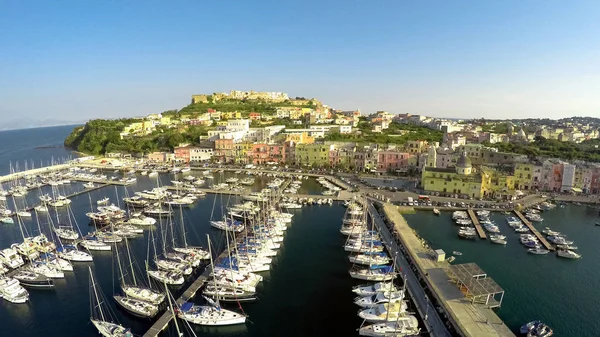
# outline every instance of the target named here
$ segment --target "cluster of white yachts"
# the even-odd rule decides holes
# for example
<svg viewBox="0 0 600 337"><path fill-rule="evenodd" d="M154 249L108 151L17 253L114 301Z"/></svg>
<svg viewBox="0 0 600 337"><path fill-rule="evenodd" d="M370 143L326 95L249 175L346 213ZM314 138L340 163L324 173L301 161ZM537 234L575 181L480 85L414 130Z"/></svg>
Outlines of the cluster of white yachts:
<svg viewBox="0 0 600 337"><path fill-rule="evenodd" d="M338 186L329 181L326 177L320 177L315 180L322 186L326 189L322 192L323 195L328 196L332 196L338 194L342 189Z"/></svg>
<svg viewBox="0 0 600 337"><path fill-rule="evenodd" d="M354 201L345 204L348 208L345 215L340 232L347 237L344 248L350 254L349 259L353 265L349 272L351 277L360 280L372 281L373 283L360 285L353 288L353 292L358 295L353 302L361 308L357 315L364 320L358 331L361 336L407 336L418 335L420 331L417 318L408 311L408 301L404 288L399 288L394 284L397 274L394 269L393 261L387 253L377 231L370 229L367 225L366 203Z"/></svg>
<svg viewBox="0 0 600 337"><path fill-rule="evenodd" d="M547 255L550 251L541 244L538 238L530 232L528 228L523 225L519 218L512 217L508 217L506 221L510 227L521 233L519 239L522 245L523 245L527 248L527 252L536 255ZM565 258L576 259L580 258L582 256L574 251L578 249L578 248L573 241L568 240L564 234L553 230L548 227L543 228L540 232L545 235L547 241L555 245L557 252L557 256ZM522 230L521 228L525 228L527 230Z"/></svg>
<svg viewBox="0 0 600 337"><path fill-rule="evenodd" d="M507 224L519 235L519 242L526 247L528 253L536 255L547 255L550 251L543 246L537 236L533 234L530 230L518 217L506 217ZM557 256L565 258L577 259L582 256L574 251L578 249L572 241L568 240L564 234L546 227L540 231L546 236L546 240L555 246L557 250ZM479 210L476 213L480 223L489 234L490 241L497 244L506 245L507 243L506 236L501 234L498 226L494 221L490 219L490 212L485 210ZM452 216L457 225L461 226L458 232L459 237L469 239L476 239L478 235L468 214L466 211L455 211ZM529 209L525 212L525 217L531 221L541 221L543 220L539 214L540 210L550 210L556 206L545 202L544 204L537 207Z"/></svg>
<svg viewBox="0 0 600 337"><path fill-rule="evenodd" d="M479 223L489 234L490 242L501 245L507 245L506 236L500 234L500 230L493 220L490 219L490 211L484 210L478 210L476 213ZM458 236L467 239L477 239L478 235L468 214L466 211L455 211L452 216L457 225L461 226L458 231Z"/></svg>

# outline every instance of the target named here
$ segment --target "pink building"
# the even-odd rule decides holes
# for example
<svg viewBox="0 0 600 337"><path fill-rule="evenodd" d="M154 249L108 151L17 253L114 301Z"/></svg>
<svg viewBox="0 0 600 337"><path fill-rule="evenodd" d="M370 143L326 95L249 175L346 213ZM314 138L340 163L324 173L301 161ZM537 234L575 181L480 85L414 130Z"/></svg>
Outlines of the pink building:
<svg viewBox="0 0 600 337"><path fill-rule="evenodd" d="M563 164L559 162L546 161L543 164L541 177L542 181L542 190L547 191L560 191L562 186Z"/></svg>
<svg viewBox="0 0 600 337"><path fill-rule="evenodd" d="M395 170L408 167L409 157L410 159L411 154L405 152L393 151L379 151L378 156L377 167L378 171L395 171Z"/></svg>
<svg viewBox="0 0 600 337"><path fill-rule="evenodd" d="M283 163L285 160L285 153L283 145L271 144L263 144L252 144L252 150L249 155L250 161L254 164L264 164L272 162L279 163Z"/></svg>

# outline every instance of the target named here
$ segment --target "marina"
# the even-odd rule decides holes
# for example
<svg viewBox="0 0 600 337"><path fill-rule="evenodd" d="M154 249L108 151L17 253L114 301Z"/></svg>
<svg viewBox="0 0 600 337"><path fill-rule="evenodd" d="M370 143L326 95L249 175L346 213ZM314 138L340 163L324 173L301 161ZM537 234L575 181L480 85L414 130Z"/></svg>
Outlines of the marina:
<svg viewBox="0 0 600 337"><path fill-rule="evenodd" d="M552 251L556 250L554 246L549 243L546 239L533 225L520 211L515 210L514 212L517 216L523 223L537 238L547 250Z"/></svg>
<svg viewBox="0 0 600 337"><path fill-rule="evenodd" d="M482 228L478 218L475 214L475 213L472 209L468 209L467 212L477 232L478 236L482 239L486 239L487 237L486 233L485 232Z"/></svg>
<svg viewBox="0 0 600 337"><path fill-rule="evenodd" d="M437 261L434 257L434 252L425 248L404 219L391 204L384 204L383 209L385 216L393 225L408 256L422 279L432 291L438 303L443 307L446 314L451 321L453 326L464 335L476 337L481 336L515 336L489 306L475 303L464 295L457 285L449 282L450 277L447 273L451 265L445 261Z"/></svg>
<svg viewBox="0 0 600 337"><path fill-rule="evenodd" d="M525 254L525 258L513 257L527 262L532 259L550 268L546 263L559 263L566 268L572 268L579 263L561 258L556 261L552 258L527 254L527 250L518 245L514 245L514 236L507 235L508 246L504 247L496 245L482 244L486 241L458 240L454 233L451 240L446 238L438 242L434 238L435 247L443 248L445 252L461 252L452 256L454 263L438 262L437 265L449 264L445 270L445 282L428 284L425 280L429 278L429 282L435 281L434 275L440 267L426 270L424 275L418 267L411 276L407 271L417 267L410 256L397 259L396 268L406 271L402 277L406 279L406 292L410 297L419 320L419 327L423 334L426 330L432 335L452 335L464 329L477 329L495 335L488 329L500 330L503 325L509 328L513 333L518 331L524 321L538 318L550 324L555 331L571 331L563 325L545 314L538 305L514 307L515 298L525 298L532 293L523 293L524 289L516 288L504 275L512 275L512 279L525 279L529 276L515 275L512 270L498 272L497 268L504 265L502 261L495 260L497 264L491 265L480 257L505 250L511 254ZM210 227L209 220L214 220L213 210L221 209L221 204L226 205L245 195L242 191L213 189L213 185L224 184L227 179L232 182L231 189L245 179L248 170L232 169L194 169L184 175L174 175L167 170L162 170L157 175L143 174L142 170L137 176L129 172L133 169L128 167L119 169L105 168L91 174L99 174L103 172L116 176L116 180L135 177L136 181L128 184L116 183L100 185L97 179L93 188L84 188L81 180L59 186L48 184L38 189L33 187L24 197L14 197L19 209L25 205L30 211L33 217L13 217L15 225L0 227L2 234L0 241L4 247L20 239L18 219L22 222L28 233L38 233L36 222L46 216L42 213L37 213L34 205L40 206L37 200L37 194L52 194L52 190L73 201L70 207L57 209L61 219L66 219L67 210L72 209L74 219L83 232L97 230L85 215L90 209L102 205L107 206L121 202L122 198L135 192L144 193L156 187L156 178L164 183L170 193L182 194L181 186L174 182L181 181L185 183L205 178L204 172L211 170L206 174L215 176L205 185L195 185L197 194L206 194L197 201L183 208L185 219L194 218L194 225L188 238L193 245L206 246L206 240L198 239L205 233L210 233L217 244L218 251L224 251L224 240L219 231ZM337 226L323 225L327 223L338 223L343 215L343 209L338 203L352 199L352 194L345 189L329 195L323 195L323 191L329 190L312 176L307 180L303 180L302 187L294 193L281 193L283 203L291 208L287 211L295 214L289 233L284 240L286 249L274 260L295 262L276 263L275 268L265 273L270 282L264 286L257 288L259 301L243 303L244 310L257 325L251 324L233 330L242 335L255 336L265 335L265 331L277 331L281 334L289 333L290 324L294 325L300 336L312 333L306 330L307 326L287 320L288 315L278 316L277 308L281 308L277 299L285 296L289 277L302 278L305 274L295 266L305 263L305 269L313 268L316 261L320 261L320 257L310 255L307 251L324 252L321 247L325 246L339 238ZM31 315L41 322L49 322L54 311L62 313L68 312L84 324L88 319L87 315L77 315L78 311L89 306L83 295L81 300L71 303L57 299L73 292L84 294L88 292L87 286L87 270L84 263L78 262L73 264L73 272L64 271L64 279L54 279L53 290L46 292L32 291L29 300L36 304L32 309ZM334 292L336 307L344 319L353 316L357 318L329 333L339 333L341 327L349 335L356 334L355 329L362 324L353 307L342 304L352 302L351 289L358 285L346 274L350 266L347 255L337 245L330 254L332 264L323 259L322 270L326 272L318 279L321 285L328 284L327 289L339 289ZM173 333L172 315L161 313L149 322L132 317L112 301L108 301L113 313L124 326L131 327L136 334L169 335ZM483 293L456 273L452 273L450 266L458 266L466 263L474 263L482 269L487 278L492 277L506 294L504 298L498 292L495 297L493 292ZM114 252L93 252L93 262L87 262L97 277L98 288L107 291L114 287L114 277L107 271L114 268ZM204 277L209 269L201 267L185 279L184 286L171 289L179 304L184 300L192 298L193 293L197 295L206 286ZM552 236L559 232L569 233L577 242L582 255L593 254L583 238L562 225L553 224L552 219L555 215L547 215L543 214L546 219L538 229L541 236L544 226L549 228L543 230L544 234ZM136 259L143 260L153 231L160 230L160 224L145 228L142 234L128 240ZM439 312L440 308L436 308L441 299L429 291L434 289L433 285L453 296L462 296L463 309L455 303L450 303L440 306L445 310L450 307L454 315L442 310L441 315L433 315L433 308ZM261 193L274 178L275 172L264 171L260 177L255 170L252 176L255 183L246 187L252 193ZM436 235L455 229L453 225L447 228L443 225L448 219L448 211L456 208L439 207L441 215L434 215L430 210L426 213L435 219ZM385 245L388 252L403 251L404 243L397 245L393 240L395 233L378 225ZM6 327L9 333L30 336L29 327L12 320ZM560 207L546 212L570 212L574 209L594 211L591 207L581 206ZM73 328L80 335L90 335L90 325L75 323ZM19 307L9 303L0 306L0 310L6 318ZM505 222L500 212L490 212L489 221L499 224ZM406 215L409 224L413 227L411 218L424 216L419 207L415 207L417 211ZM311 297L320 288L307 287L303 296ZM38 310L44 307L44 302L56 306L56 310ZM592 221L587 236L593 237L596 220ZM298 304L294 310L311 310L306 304ZM69 164L61 170L49 170L49 172L67 171L70 167L81 166ZM270 322L276 317L282 322L286 322L285 326ZM9 193L7 204L10 208L14 201ZM52 325L43 324L44 330L53 331ZM414 245L423 245L422 240L416 237ZM345 275L344 280L334 277L335 273ZM476 247L482 251L474 256L472 251ZM506 310L520 314L506 316ZM51 216L55 217L56 210L49 208ZM529 270L536 270L537 262L532 266L528 266ZM469 323L473 318L482 320L478 323ZM579 336L586 336L585 332L575 330ZM272 279L285 270L286 275ZM204 329L195 328L196 332L208 332ZM425 257L432 263L431 253ZM48 228L46 223L41 223L42 229ZM315 247L307 244L314 239ZM536 298L536 301L544 303L545 299ZM52 233L46 232L47 238L52 238ZM418 222L427 226L428 220ZM586 298L576 299L584 304ZM573 243L565 245L576 249ZM326 320L322 320L322 326L327 326ZM327 177L331 181L335 181L336 177ZM497 315L507 321L505 325ZM336 186L344 186L341 180ZM8 179L9 185L16 180ZM123 243L116 243L117 246L123 247ZM20 174L24 178L31 174ZM320 297L311 301L322 301ZM451 325L447 326L447 320L451 320ZM472 275L481 278L483 274ZM452 246L448 247L447 242L452 242ZM333 200L333 205L329 204L328 200ZM534 214L526 213L534 219ZM427 251L417 251L425 255ZM199 305L202 301L193 300ZM492 311L488 308L498 307ZM558 283L554 287L561 288ZM547 308L553 307L547 303ZM318 334L327 330L320 330Z"/></svg>

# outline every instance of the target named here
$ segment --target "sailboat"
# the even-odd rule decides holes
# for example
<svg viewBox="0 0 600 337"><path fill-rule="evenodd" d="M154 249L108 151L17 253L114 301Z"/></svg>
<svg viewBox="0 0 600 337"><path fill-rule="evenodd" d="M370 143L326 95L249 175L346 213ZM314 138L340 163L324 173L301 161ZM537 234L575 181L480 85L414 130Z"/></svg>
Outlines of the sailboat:
<svg viewBox="0 0 600 337"><path fill-rule="evenodd" d="M107 337L133 337L133 335L129 329L107 320L102 309L103 302L100 298L101 293L97 290L91 267L88 267L90 278L90 283L91 291L90 289L91 313L91 321L101 335Z"/></svg>
<svg viewBox="0 0 600 337"><path fill-rule="evenodd" d="M32 238L28 237L25 233L24 225L22 222L21 217L17 217L17 220L23 242L19 243L12 244L10 247L14 249L26 259L30 261L34 261L39 257L39 253L34 242L32 242Z"/></svg>
<svg viewBox="0 0 600 337"><path fill-rule="evenodd" d="M184 282L183 273L179 271L173 270L167 270L161 269L157 267L157 270L150 270L147 262L146 267L147 275L161 283L165 283L169 285L182 285ZM158 261L156 250L156 244L154 236L154 231L150 231L150 237L148 241L148 245L152 244L153 247L154 261ZM150 248L148 248L148 256L150 253Z"/></svg>
<svg viewBox="0 0 600 337"><path fill-rule="evenodd" d="M58 210L56 213L58 225L58 227L52 227L53 230L59 238L66 240L77 240L79 237L79 232L75 231L70 220L70 215L72 211L69 204L68 206L67 204L67 212L69 221L69 225L64 225L66 224L61 225L58 216Z"/></svg>
<svg viewBox="0 0 600 337"><path fill-rule="evenodd" d="M184 275L190 275L193 271L191 264L186 261L184 257L180 256L177 254L169 254L167 251L167 243L169 232L171 235L173 246L174 244L173 222L167 225L171 230L163 229L163 224L161 220L159 223L159 233L161 234L162 252L162 257L155 256L154 261L158 268L164 270L180 272Z"/></svg>
<svg viewBox="0 0 600 337"><path fill-rule="evenodd" d="M126 310L130 313L136 316L143 318L151 318L155 316L158 312L158 305L156 304L150 303L137 298L127 296L115 295L113 297L119 306ZM115 249L117 262L119 269L119 279L121 284L121 288L123 288L125 280L125 276L123 273L123 268L121 265L121 260L119 256L119 250L115 243Z"/></svg>
<svg viewBox="0 0 600 337"><path fill-rule="evenodd" d="M140 300L148 302L152 304L157 305L163 302L166 295L153 289L138 284L135 272L133 268L133 261L130 252L129 247L128 240L125 240L128 259L129 264L131 271L132 284L126 283L122 272L121 277L121 288L124 293L129 297Z"/></svg>
<svg viewBox="0 0 600 337"><path fill-rule="evenodd" d="M192 266L196 267L204 260L208 260L210 257L210 253L201 247L189 246L187 242L185 224L182 208L180 206L180 220L182 233L183 243L183 247L176 246L174 242L172 249L176 252L180 253L185 254L191 259Z"/></svg>
<svg viewBox="0 0 600 337"><path fill-rule="evenodd" d="M207 297L203 297L209 305L196 305L190 302L183 303L178 311L178 316L182 319L195 324L210 326L219 326L241 324L245 323L246 319L245 315L232 311L221 308L218 296L214 302ZM212 258L210 239L207 234L208 240L208 247L211 254L211 269L214 266Z"/></svg>
<svg viewBox="0 0 600 337"><path fill-rule="evenodd" d="M96 236L90 235L83 237L79 244L83 247L90 251L110 251L112 246L107 244L101 239ZM93 212L92 201L91 203L91 198L88 193L88 196L91 208ZM96 225L96 221L93 221L95 227ZM97 232L97 227L96 230Z"/></svg>

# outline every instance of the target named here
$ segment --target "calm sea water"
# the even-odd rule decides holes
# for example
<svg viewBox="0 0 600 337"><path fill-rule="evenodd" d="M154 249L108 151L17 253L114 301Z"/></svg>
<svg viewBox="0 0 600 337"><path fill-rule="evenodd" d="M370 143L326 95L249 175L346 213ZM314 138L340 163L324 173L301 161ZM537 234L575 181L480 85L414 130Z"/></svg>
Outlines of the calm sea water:
<svg viewBox="0 0 600 337"><path fill-rule="evenodd" d="M357 308L352 305L351 287L356 284L348 275L349 264L338 229L345 210L340 204L332 206L315 206L293 211L295 215L279 253L258 290L259 302L242 304L242 308L249 316L250 322L243 326L207 329L194 326L197 335L231 336L356 336L356 329L361 323L356 314ZM153 322L132 317L116 306L111 296L117 292L115 255L110 252L94 252L94 263L75 263L73 273L66 272L66 279L56 281L53 290L30 290L30 301L26 304L12 304L0 300L0 336L98 336L90 322L88 265L92 268L112 314L122 324L131 328L136 335L142 335ZM39 146L59 146L73 127L57 127L40 129L0 132L0 140L5 144L0 155L0 174L9 173L9 162L22 169L33 162L38 168L40 160L45 163L69 157L71 153L61 148L34 149ZM140 175L136 184L129 187L107 187L72 198L71 213L64 210L46 215L34 216L23 223L26 234L35 234L41 231L50 236L48 215L53 223L72 223L80 228L83 233L93 230L84 214L95 206L96 200L109 196L114 203L127 194L157 186L156 180ZM220 250L226 245L223 233L210 227L208 221L219 217L223 207L236 201L227 196L209 195L192 207L183 211L188 244L207 246L206 234L210 235L212 243ZM136 273L141 279L148 250L150 230L142 236L130 241L130 247L136 263ZM22 240L19 226L2 224L0 228L0 248ZM31 191L26 198L8 199L9 206L21 208L36 204L39 193L52 193L51 187L45 187L38 191ZM81 182L55 187L55 193L68 194L83 190ZM321 187L313 180L306 180L299 193L318 194ZM269 178L259 177L252 190L259 190L265 186ZM163 174L159 179L162 184L168 184L174 177ZM163 336L176 335L171 327L164 332ZM181 289L171 289L176 297L181 293ZM174 228L182 228L177 217ZM176 231L175 236L181 241L181 231ZM217 177L217 182L230 175ZM237 305L229 306L239 310ZM155 228L153 236L158 236Z"/></svg>
<svg viewBox="0 0 600 337"><path fill-rule="evenodd" d="M0 175L4 175L10 173L10 166L21 171L27 168L46 166L53 162L64 162L72 157L71 152L62 147L65 138L72 130L75 126L66 126L50 127L20 130L0 131Z"/></svg>
<svg viewBox="0 0 600 337"><path fill-rule="evenodd" d="M508 243L505 247L491 243L485 240L461 240L457 235L457 227L447 212L438 217L429 212L421 212L405 216L410 226L435 249L441 248L448 254L457 251L463 252L463 256L457 256L454 264L461 263L475 262L505 290L505 297L498 314L513 331L517 332L519 327L526 322L536 319L542 320L554 328L555 336L600 336L600 322L597 318L600 311L597 301L600 297L600 265L596 259L600 254L600 227L594 225L600 221L598 210L585 206L570 205L564 208L558 208L542 213L544 221L536 224L536 228L541 229L547 227L563 233L578 246L582 259L574 260L559 258L553 253L543 256L526 253L526 248L519 243L518 236L505 222L506 215L498 213L491 216L499 226L502 233L507 236Z"/></svg>

